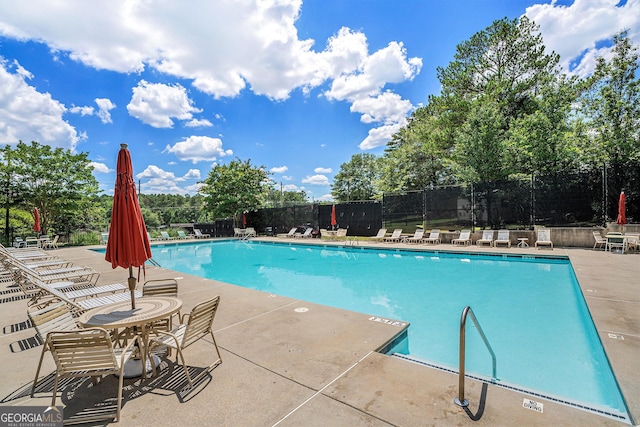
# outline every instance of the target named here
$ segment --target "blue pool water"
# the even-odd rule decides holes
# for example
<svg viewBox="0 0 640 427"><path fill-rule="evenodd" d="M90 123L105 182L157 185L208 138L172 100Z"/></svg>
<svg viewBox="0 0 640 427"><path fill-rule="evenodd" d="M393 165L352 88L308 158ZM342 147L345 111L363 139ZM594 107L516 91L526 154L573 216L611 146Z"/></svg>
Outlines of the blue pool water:
<svg viewBox="0 0 640 427"><path fill-rule="evenodd" d="M585 303L571 265L567 259L425 252L246 242L232 241L153 246L153 257L162 267L289 297L410 323L408 335L408 351L412 357L457 371L460 314L465 306L471 306L497 356L497 376L500 383L602 411L609 415L626 419L627 414L624 402ZM491 378L491 358L470 320L467 324L467 373Z"/></svg>

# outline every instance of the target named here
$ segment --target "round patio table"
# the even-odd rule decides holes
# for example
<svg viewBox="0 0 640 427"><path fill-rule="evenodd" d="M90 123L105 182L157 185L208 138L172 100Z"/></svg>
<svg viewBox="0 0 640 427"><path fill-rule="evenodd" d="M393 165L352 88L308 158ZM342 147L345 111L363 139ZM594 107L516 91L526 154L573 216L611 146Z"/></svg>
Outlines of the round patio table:
<svg viewBox="0 0 640 427"><path fill-rule="evenodd" d="M142 360L132 360L130 365L125 366L125 373L124 377L129 378L142 375L146 377L146 372L151 370L151 366L146 360L147 356L152 357L148 352L149 325L153 322L169 317L178 312L182 306L182 301L174 297L143 297L136 299L136 308L132 310L130 301L126 301L109 304L92 309L82 314L78 319L78 323L84 327L101 327L107 329L133 328L134 332L142 338L144 348L141 352ZM144 371L141 366L148 366Z"/></svg>

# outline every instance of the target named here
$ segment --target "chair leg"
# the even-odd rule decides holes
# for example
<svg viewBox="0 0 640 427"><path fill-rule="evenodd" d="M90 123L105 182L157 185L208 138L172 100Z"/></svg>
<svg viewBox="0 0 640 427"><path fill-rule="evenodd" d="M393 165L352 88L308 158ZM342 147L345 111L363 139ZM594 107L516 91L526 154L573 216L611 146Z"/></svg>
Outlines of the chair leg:
<svg viewBox="0 0 640 427"><path fill-rule="evenodd" d="M176 359L176 363L178 363L178 359L179 357L182 362L182 364L190 386L193 386L193 382L190 376L181 348L178 346L176 350L177 352Z"/></svg>
<svg viewBox="0 0 640 427"><path fill-rule="evenodd" d="M58 379L59 379L58 372L56 372L56 374L54 382L53 392L51 406L54 407L55 407L55 403L57 395Z"/></svg>
<svg viewBox="0 0 640 427"><path fill-rule="evenodd" d="M215 347L218 358L204 370L199 374L195 377L193 378L192 382L196 382L203 376L207 373L211 371L214 367L222 363L221 356L214 336L212 331L210 331L214 347Z"/></svg>
<svg viewBox="0 0 640 427"><path fill-rule="evenodd" d="M116 418L115 421L118 422L120 421L120 415L122 402L123 388L124 370L124 366L125 364L123 363L120 369L120 371L118 383L118 394ZM143 370L144 372L145 368L143 365Z"/></svg>
<svg viewBox="0 0 640 427"><path fill-rule="evenodd" d="M43 360L45 354L47 350L47 345L46 341L43 345L43 347L37 369L32 387L31 394L30 396L33 397L35 392L35 390L38 380L39 374Z"/></svg>

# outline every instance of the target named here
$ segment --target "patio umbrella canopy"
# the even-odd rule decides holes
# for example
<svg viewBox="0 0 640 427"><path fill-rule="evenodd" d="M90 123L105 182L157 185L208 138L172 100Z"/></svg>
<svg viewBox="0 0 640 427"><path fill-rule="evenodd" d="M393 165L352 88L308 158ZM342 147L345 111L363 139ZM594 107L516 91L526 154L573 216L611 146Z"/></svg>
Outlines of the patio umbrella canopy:
<svg viewBox="0 0 640 427"><path fill-rule="evenodd" d="M616 222L619 225L623 226L627 223L626 216L626 207L625 205L626 201L626 197L624 191L622 191L620 195L618 207L618 216Z"/></svg>
<svg viewBox="0 0 640 427"><path fill-rule="evenodd" d="M119 152L116 170L117 175L115 185L110 227L106 251L105 260L111 263L112 268L121 267L129 269L128 285L131 292L132 308L135 308L135 302L134 293L136 282L132 269L134 267L143 267L146 260L151 258L152 254L144 220L142 216L138 199L136 192L131 159L127 144L122 144Z"/></svg>
<svg viewBox="0 0 640 427"><path fill-rule="evenodd" d="M34 208L34 224L33 229L36 233L40 233L41 231L41 227L39 213L38 208Z"/></svg>
<svg viewBox="0 0 640 427"><path fill-rule="evenodd" d="M332 205L331 216L331 225L334 229L337 223L336 216L336 210L335 205Z"/></svg>

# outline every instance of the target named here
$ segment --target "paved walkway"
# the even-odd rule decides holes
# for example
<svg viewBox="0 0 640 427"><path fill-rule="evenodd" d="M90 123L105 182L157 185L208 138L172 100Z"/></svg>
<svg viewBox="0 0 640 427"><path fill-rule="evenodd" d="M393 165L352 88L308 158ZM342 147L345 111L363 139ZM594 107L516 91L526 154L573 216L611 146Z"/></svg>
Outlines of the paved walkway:
<svg viewBox="0 0 640 427"><path fill-rule="evenodd" d="M458 376L374 352L400 331L398 326L371 321L369 316L243 288L151 266L147 268L146 279L178 277L185 312L208 296L221 295L221 304L214 325L223 361L194 391L184 394L185 381L182 369L164 361L161 375L147 380L127 380L120 426L222 425L231 426L509 426L517 425L542 426L628 425L617 420L543 399L468 379L466 385L469 408L465 411L452 403L457 391ZM634 420L640 419L640 254L621 255L583 249L556 249L552 253L570 257L597 328ZM0 373L0 405L49 405L51 397L51 383L43 383L35 397L28 396L42 346L32 346L34 330L26 327L26 301L12 288L0 289L0 323L4 330L0 337L0 357L5 367ZM112 375L95 388L86 380L67 390L56 403L65 405L65 419L80 419L87 411L112 408L116 382ZM125 282L128 273L122 269L112 270L102 255L86 248L63 248L54 253L79 265L89 265L102 272L99 283ZM185 353L188 363L194 371L210 362L212 346L200 342ZM550 253L533 249L495 249L470 247L470 251L499 252ZM522 407L524 398L544 403L543 414ZM55 365L48 354L42 371L50 377ZM442 244L437 250L452 250L452 245ZM308 239L301 243L321 243L316 239Z"/></svg>

